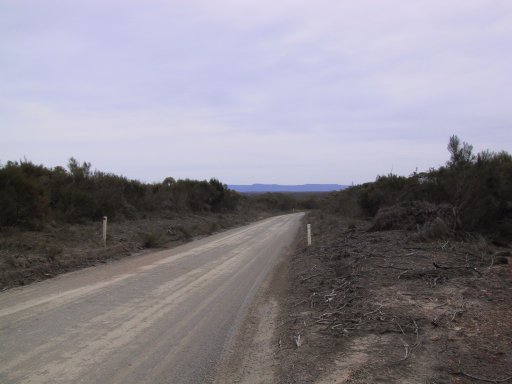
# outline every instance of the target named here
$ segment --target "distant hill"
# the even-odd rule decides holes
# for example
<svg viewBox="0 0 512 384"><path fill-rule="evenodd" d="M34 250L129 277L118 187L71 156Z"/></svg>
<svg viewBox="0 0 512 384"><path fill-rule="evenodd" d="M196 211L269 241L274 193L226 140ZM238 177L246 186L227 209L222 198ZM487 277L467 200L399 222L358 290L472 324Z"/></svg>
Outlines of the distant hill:
<svg viewBox="0 0 512 384"><path fill-rule="evenodd" d="M349 187L345 185L333 184L314 184L292 185L266 184L253 184L251 185L228 185L228 188L236 191L242 193L254 193L277 192L325 192L338 191Z"/></svg>

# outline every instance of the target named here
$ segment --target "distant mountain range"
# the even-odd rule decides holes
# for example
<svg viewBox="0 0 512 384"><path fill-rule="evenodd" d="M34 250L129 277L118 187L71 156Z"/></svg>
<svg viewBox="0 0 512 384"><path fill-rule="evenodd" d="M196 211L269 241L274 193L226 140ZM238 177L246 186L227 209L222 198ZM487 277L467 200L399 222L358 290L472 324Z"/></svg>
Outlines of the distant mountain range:
<svg viewBox="0 0 512 384"><path fill-rule="evenodd" d="M242 193L254 193L277 192L325 192L338 191L344 189L348 187L347 185L331 184L314 184L292 185L266 184L254 184L250 185L228 185L228 188L236 191Z"/></svg>

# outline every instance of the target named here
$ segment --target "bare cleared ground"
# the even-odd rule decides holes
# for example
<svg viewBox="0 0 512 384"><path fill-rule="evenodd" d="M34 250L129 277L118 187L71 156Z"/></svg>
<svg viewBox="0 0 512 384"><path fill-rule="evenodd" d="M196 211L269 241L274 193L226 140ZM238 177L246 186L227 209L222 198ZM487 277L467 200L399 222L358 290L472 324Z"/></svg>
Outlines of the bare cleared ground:
<svg viewBox="0 0 512 384"><path fill-rule="evenodd" d="M53 277L62 273L125 257L135 252L139 252L149 248L163 248L175 246L190 240L218 232L269 216L266 212L249 214L247 212L236 214L219 214L183 215L166 219L157 218L109 223L107 249L102 246L102 223L66 224L51 224L39 231L30 231L12 228L1 228L0 233L0 290Z"/></svg>
<svg viewBox="0 0 512 384"><path fill-rule="evenodd" d="M274 345L279 372L278 383L461 383L512 383L512 261L510 248L493 246L481 238L467 234L461 239L452 238L421 242L414 231L399 230L368 232L368 222L355 222L316 212L306 219L313 224L313 246L307 248L303 238L289 261L288 292L282 298Z"/></svg>

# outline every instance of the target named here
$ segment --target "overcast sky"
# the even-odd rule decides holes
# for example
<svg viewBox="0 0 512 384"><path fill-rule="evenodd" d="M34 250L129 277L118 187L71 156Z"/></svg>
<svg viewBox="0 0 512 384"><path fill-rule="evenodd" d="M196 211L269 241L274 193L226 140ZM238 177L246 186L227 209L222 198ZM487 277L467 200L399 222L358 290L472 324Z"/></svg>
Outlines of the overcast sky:
<svg viewBox="0 0 512 384"><path fill-rule="evenodd" d="M198 0L135 1L125 0L11 0L0 0L0 163L23 158L50 166L65 165L71 156L92 163L93 168L145 181L160 181L166 177L206 179L216 177L226 183L356 183L374 180L378 174L396 173L405 175L441 165L449 158L446 146L451 133L481 149L512 151L512 1L508 0Z"/></svg>

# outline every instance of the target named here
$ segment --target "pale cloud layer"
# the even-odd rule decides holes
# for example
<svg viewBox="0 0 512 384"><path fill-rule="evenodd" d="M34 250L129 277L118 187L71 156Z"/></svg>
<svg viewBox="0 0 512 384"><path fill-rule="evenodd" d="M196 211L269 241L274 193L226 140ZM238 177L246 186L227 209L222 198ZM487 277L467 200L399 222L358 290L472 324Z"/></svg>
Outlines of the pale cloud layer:
<svg viewBox="0 0 512 384"><path fill-rule="evenodd" d="M450 135L455 133L478 149L512 150L512 2L505 0L408 1L404 0L314 1L295 0L193 1L0 1L0 162L25 158L50 166L64 165L70 156L93 163L93 167L147 181L158 181L167 176L202 179L216 177L227 183L277 182L282 183L346 183L373 180L377 174L396 173L405 174L443 164L447 158L446 144Z"/></svg>

